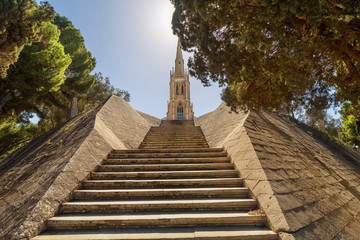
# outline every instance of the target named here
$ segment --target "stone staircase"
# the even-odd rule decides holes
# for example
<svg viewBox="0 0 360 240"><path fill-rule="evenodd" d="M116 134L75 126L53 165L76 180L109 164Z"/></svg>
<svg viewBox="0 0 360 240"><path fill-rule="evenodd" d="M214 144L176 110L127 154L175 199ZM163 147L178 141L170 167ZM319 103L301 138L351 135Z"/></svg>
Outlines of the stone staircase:
<svg viewBox="0 0 360 240"><path fill-rule="evenodd" d="M204 148L209 147L200 127L194 126L193 120L171 120L163 120L159 127L151 127L140 146L138 147L141 149L148 149L171 148Z"/></svg>
<svg viewBox="0 0 360 240"><path fill-rule="evenodd" d="M193 148L170 148L166 143L163 147L160 143L157 149L153 149L147 144L147 148L127 150L113 150L93 174L92 172L90 179L83 182L82 186L79 190L75 190L71 201L63 203L58 215L49 219L47 223L47 231L33 239L39 240L44 239L61 240L78 239L171 239L175 240L196 239L254 239L258 240L277 239L277 235L266 227L266 218L258 209L256 200L252 199L248 190L243 184L243 179L239 178L238 174L226 153L222 148L206 148L197 146ZM150 143L146 138L143 143ZM176 129L173 133L179 134ZM148 136L153 134L149 132Z"/></svg>

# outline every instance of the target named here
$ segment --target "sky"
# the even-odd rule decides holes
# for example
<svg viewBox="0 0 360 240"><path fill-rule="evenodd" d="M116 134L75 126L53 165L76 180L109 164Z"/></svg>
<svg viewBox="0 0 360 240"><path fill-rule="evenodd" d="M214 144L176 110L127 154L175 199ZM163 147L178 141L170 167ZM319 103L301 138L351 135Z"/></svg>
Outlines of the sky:
<svg viewBox="0 0 360 240"><path fill-rule="evenodd" d="M81 32L85 40L85 45L97 60L96 68L93 72L101 72L104 77L109 77L111 84L118 88L129 91L131 97L130 104L135 109L159 118L165 118L167 110L167 102L169 98L169 91L170 71L174 65L177 43L177 37L172 33L171 24L172 13L174 9L169 0L48 0L57 13L67 17ZM200 116L216 109L221 103L221 89L216 82L210 87L204 87L199 80L190 76L190 95L195 116ZM185 64L190 54L183 52Z"/></svg>

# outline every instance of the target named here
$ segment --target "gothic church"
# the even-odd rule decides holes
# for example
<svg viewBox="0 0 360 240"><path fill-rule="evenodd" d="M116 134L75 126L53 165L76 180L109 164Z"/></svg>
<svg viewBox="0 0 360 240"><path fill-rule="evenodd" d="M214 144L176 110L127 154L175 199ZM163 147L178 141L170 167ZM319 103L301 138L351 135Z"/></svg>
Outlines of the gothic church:
<svg viewBox="0 0 360 240"><path fill-rule="evenodd" d="M182 56L182 52L181 48L180 41L178 41L176 58L175 61L175 69L170 70L170 102L168 102L167 120L193 120L194 116L192 103L190 101L190 89L189 74L187 70L185 73L184 65L184 61Z"/></svg>

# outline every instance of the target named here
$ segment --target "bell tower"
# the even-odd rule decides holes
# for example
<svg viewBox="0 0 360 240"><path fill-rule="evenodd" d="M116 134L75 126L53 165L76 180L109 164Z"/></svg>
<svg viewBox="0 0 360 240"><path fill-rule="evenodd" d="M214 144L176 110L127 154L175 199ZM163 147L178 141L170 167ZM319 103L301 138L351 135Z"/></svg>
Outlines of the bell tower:
<svg viewBox="0 0 360 240"><path fill-rule="evenodd" d="M182 52L180 42L180 40L178 40L176 57L175 62L175 69L173 68L170 72L170 100L168 104L167 120L192 120L194 116L192 103L190 101L190 89L189 74L187 70L185 73L184 65L184 61L182 56Z"/></svg>

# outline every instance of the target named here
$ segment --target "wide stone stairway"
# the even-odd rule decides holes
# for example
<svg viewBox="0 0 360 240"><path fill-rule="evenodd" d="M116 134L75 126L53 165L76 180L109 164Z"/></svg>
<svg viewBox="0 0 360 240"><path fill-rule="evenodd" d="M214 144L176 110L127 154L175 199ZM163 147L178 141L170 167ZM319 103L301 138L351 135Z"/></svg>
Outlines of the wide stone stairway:
<svg viewBox="0 0 360 240"><path fill-rule="evenodd" d="M243 184L243 180L239 176L226 152L221 148L209 148L200 128L194 126L192 121L163 121L160 126L151 128L138 149L112 151L88 180L84 181L80 189L73 192L73 200L63 203L58 215L49 219L47 223L47 230L34 239L172 239L255 239L260 240L277 239L277 235L266 226L266 216L258 210L256 199L252 199L248 189Z"/></svg>
<svg viewBox="0 0 360 240"><path fill-rule="evenodd" d="M207 148L209 147L204 136L200 127L195 127L193 120L172 120L174 121L163 120L159 127L151 127L149 131L140 145L139 148L146 149L172 148Z"/></svg>

